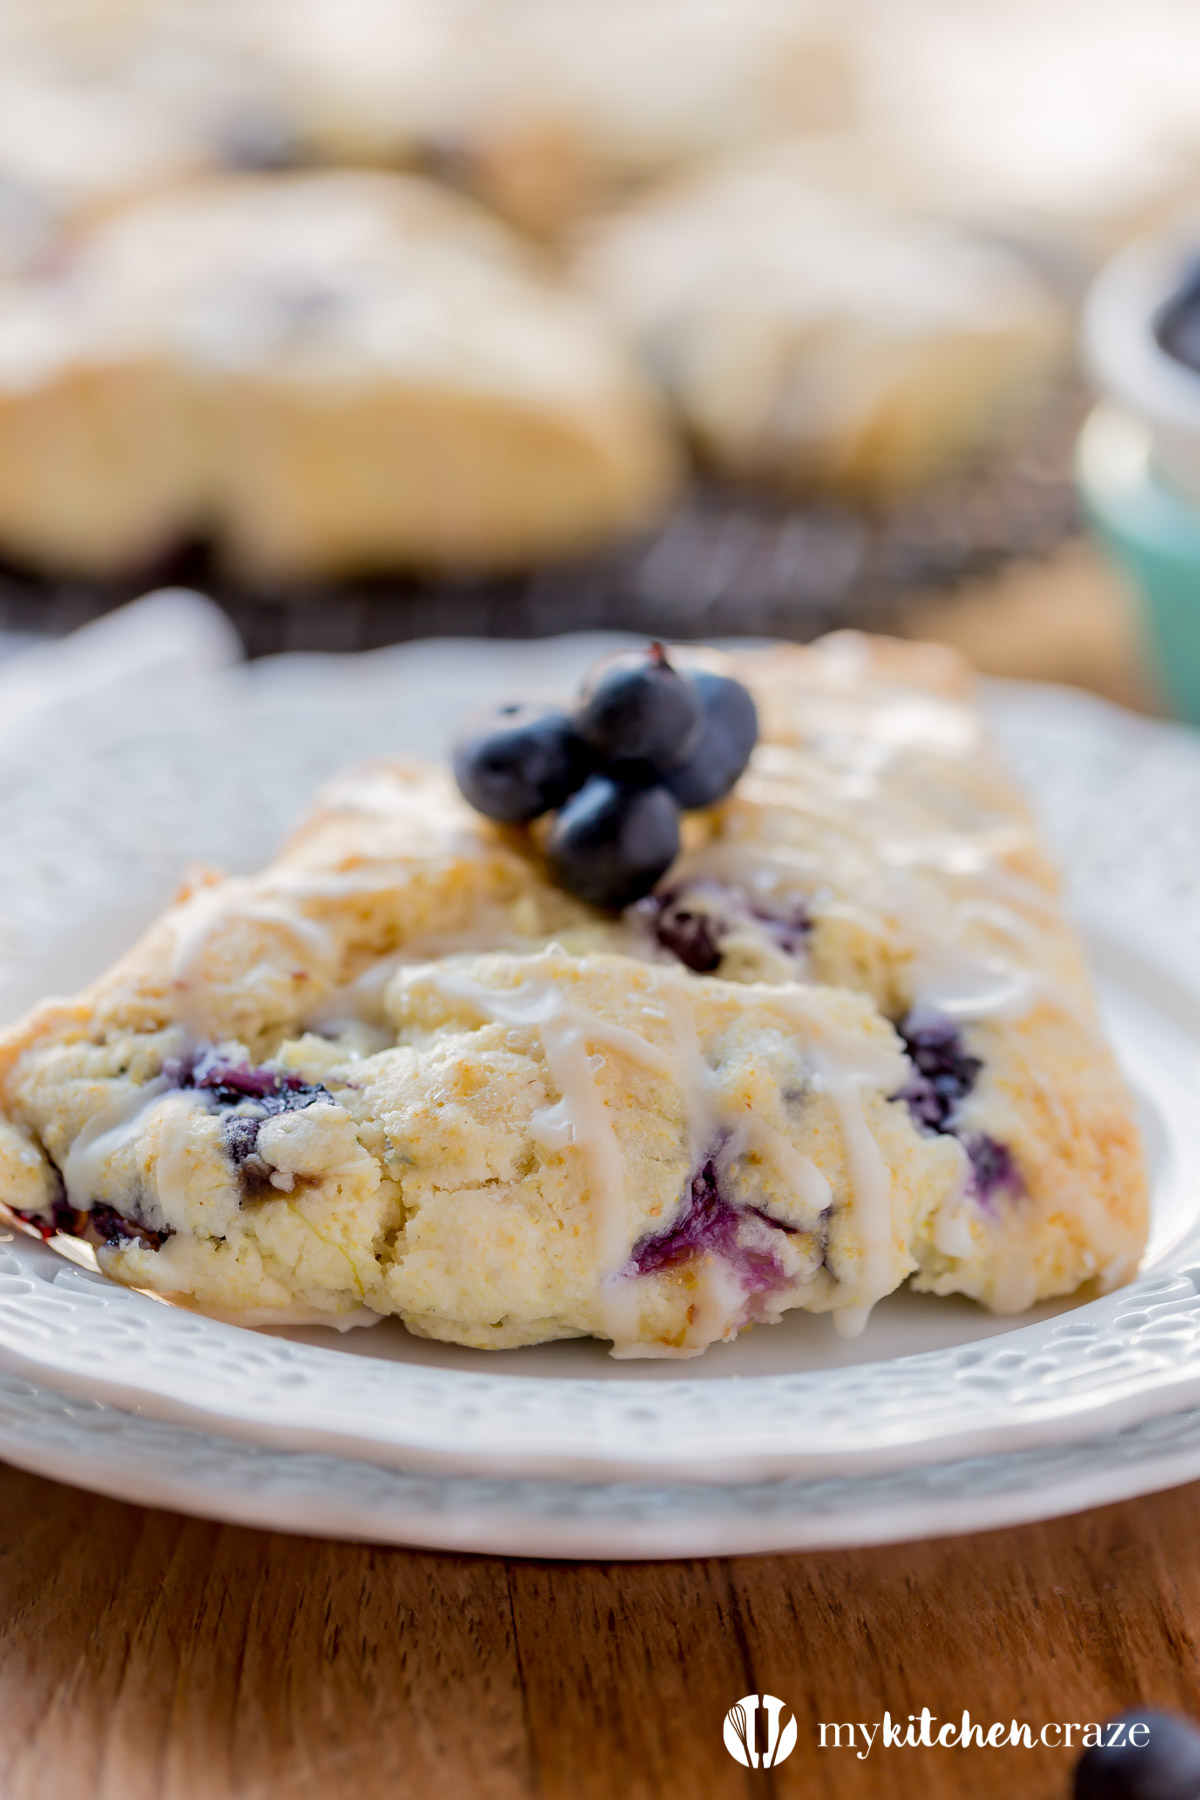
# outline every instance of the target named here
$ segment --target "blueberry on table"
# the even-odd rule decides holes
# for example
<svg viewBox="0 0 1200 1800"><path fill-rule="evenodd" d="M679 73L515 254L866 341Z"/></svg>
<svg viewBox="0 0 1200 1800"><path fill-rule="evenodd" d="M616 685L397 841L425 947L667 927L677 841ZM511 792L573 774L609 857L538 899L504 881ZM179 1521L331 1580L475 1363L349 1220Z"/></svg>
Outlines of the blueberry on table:
<svg viewBox="0 0 1200 1800"><path fill-rule="evenodd" d="M709 807L728 794L745 770L757 740L758 720L754 701L748 690L734 678L707 671L696 671L686 678L699 700L702 718L700 742L689 759L664 777L664 783L684 810Z"/></svg>
<svg viewBox="0 0 1200 1800"><path fill-rule="evenodd" d="M453 771L460 790L472 807L491 819L508 824L523 824L558 806L584 782L591 759L563 709L550 705L510 703L476 716L468 724L453 750Z"/></svg>
<svg viewBox="0 0 1200 1800"><path fill-rule="evenodd" d="M699 746L703 724L700 700L693 684L672 667L661 644L655 642L646 650L622 652L602 662L585 683L575 728L599 758L626 782L640 780L648 784L689 760Z"/></svg>
<svg viewBox="0 0 1200 1800"><path fill-rule="evenodd" d="M1074 1800L1200 1800L1200 1729L1194 1721L1179 1714L1133 1708L1103 1728L1104 1743L1086 1749L1075 1768Z"/></svg>
<svg viewBox="0 0 1200 1800"><path fill-rule="evenodd" d="M592 775L561 809L546 841L546 856L559 884L582 901L604 910L618 910L647 895L675 859L680 847L679 808L663 787L628 787L603 775Z"/></svg>

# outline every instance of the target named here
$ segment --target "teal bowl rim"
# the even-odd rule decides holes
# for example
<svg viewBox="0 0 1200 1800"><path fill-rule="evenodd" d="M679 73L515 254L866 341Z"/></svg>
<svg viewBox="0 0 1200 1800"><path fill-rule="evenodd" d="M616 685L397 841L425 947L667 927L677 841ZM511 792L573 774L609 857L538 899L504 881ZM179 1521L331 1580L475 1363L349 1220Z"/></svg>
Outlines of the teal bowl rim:
<svg viewBox="0 0 1200 1800"><path fill-rule="evenodd" d="M1131 549L1200 566L1200 507L1169 485L1155 470L1151 433L1137 418L1112 402L1101 402L1092 410L1080 432L1076 457L1077 485L1088 513L1103 531L1128 543Z"/></svg>
<svg viewBox="0 0 1200 1800"><path fill-rule="evenodd" d="M1101 402L1087 418L1078 440L1075 471L1084 509L1098 538L1132 588L1138 603L1143 644L1161 694L1178 716L1200 725L1200 508L1176 490L1156 471L1150 427L1112 402Z"/></svg>

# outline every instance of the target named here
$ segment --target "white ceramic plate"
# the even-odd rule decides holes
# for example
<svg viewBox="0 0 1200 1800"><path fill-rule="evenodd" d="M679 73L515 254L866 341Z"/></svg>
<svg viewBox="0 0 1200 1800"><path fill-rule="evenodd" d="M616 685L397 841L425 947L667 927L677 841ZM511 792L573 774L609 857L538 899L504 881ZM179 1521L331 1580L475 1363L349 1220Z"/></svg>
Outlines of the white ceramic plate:
<svg viewBox="0 0 1200 1800"><path fill-rule="evenodd" d="M1060 690L997 686L991 700L996 726L1018 771L1026 774L1087 925L1115 1040L1140 1096L1155 1172L1155 1227L1143 1278L1116 1296L1047 1308L1019 1322L995 1320L967 1303L901 1294L880 1306L864 1338L846 1346L823 1320L798 1315L680 1367L612 1362L599 1344L579 1343L487 1355L411 1339L393 1322L367 1332L250 1332L167 1307L64 1265L49 1251L18 1236L0 1247L0 1365L40 1385L266 1446L423 1471L505 1478L743 1483L778 1477L843 1479L1083 1439L1200 1402L1200 1107L1200 747L1192 736ZM208 674L109 713L97 702L80 740L28 731L20 751L22 780L0 793L0 1001L5 1011L92 974L162 902L189 855L249 868L264 858L321 776L352 756L411 747L439 755L463 711L497 692L568 684L608 641L589 637L528 644L424 643L358 659L303 658Z"/></svg>
<svg viewBox="0 0 1200 1800"><path fill-rule="evenodd" d="M871 1476L724 1484L626 1482L606 1484L441 1476L396 1470L312 1453L276 1451L77 1400L0 1373L0 1457L14 1464L113 1497L237 1523L318 1535L504 1555L617 1559L759 1553L902 1541L1026 1523L1154 1491L1200 1477L1200 1411L1167 1415L1117 1433L1072 1444Z"/></svg>

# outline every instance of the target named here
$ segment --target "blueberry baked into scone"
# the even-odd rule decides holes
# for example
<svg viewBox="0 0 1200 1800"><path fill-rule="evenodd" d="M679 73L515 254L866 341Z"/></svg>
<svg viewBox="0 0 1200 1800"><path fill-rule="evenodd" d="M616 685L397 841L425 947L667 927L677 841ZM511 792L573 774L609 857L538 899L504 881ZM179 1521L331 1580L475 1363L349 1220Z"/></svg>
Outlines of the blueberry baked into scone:
<svg viewBox="0 0 1200 1800"><path fill-rule="evenodd" d="M217 177L130 206L81 235L64 258L38 278L0 287L0 544L7 555L49 570L108 576L143 567L183 543L206 537L243 580L269 584L394 567L522 567L586 550L647 520L671 492L677 453L654 396L610 325L500 224L454 193L414 176L339 172Z"/></svg>
<svg viewBox="0 0 1200 1800"><path fill-rule="evenodd" d="M47 1001L0 1038L0 1194L27 1230L84 1238L113 1278L248 1324L400 1318L415 1334L496 1349L585 1334L610 1340L617 1355L689 1355L796 1307L827 1313L849 1334L903 1281L1011 1313L1091 1281L1106 1289L1133 1276L1145 1239L1148 1197L1132 1103L1099 1027L1082 958L1024 805L992 758L960 663L942 650L840 633L814 646L738 654L631 650L595 669L574 709L512 703L465 730L453 768L379 760L335 778L274 862L252 879L199 873L127 957L74 1001Z"/></svg>

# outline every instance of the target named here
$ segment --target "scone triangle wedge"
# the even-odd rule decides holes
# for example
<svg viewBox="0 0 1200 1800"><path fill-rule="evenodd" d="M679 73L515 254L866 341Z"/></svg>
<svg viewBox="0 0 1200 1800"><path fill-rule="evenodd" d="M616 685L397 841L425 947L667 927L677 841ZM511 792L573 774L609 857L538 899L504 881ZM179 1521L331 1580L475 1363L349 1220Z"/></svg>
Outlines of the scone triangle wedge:
<svg viewBox="0 0 1200 1800"><path fill-rule="evenodd" d="M622 1356L690 1356L796 1308L830 1313L843 1333L860 1331L875 1303L903 1283L1017 1314L1042 1298L1116 1287L1135 1273L1147 1233L1148 1190L1131 1100L1099 1024L1082 955L1023 801L992 755L961 664L941 650L840 633L814 646L745 653L725 663L753 690L763 730L751 766L726 802L688 818L682 855L655 892L616 917L592 911L552 882L532 832L493 825L468 808L442 767L380 760L336 777L272 864L252 879L198 872L132 952L74 1001L46 1001L0 1038L0 1195L13 1221L43 1236L83 1239L111 1278L244 1325L365 1322L392 1314L418 1335L488 1349L596 1335Z"/></svg>

